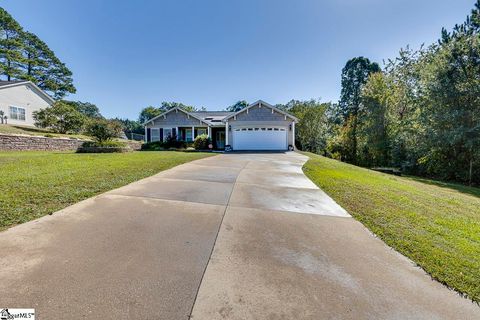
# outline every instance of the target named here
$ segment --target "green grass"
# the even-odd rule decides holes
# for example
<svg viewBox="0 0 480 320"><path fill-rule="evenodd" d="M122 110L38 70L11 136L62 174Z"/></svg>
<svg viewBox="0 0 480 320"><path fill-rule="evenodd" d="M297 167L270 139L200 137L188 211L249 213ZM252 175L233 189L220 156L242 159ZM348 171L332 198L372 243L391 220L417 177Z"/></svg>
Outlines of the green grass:
<svg viewBox="0 0 480 320"><path fill-rule="evenodd" d="M139 152L104 154L81 154L65 152L0 152L0 230L21 223L52 213L67 206L95 195L127 184L180 164L212 155L208 153L162 152Z"/></svg>
<svg viewBox="0 0 480 320"><path fill-rule="evenodd" d="M311 158L304 166L305 174L358 220L389 245L415 262L434 278L452 288L466 295L476 302L480 302L480 189L435 181L410 177L398 177L369 170L305 152Z"/></svg>
<svg viewBox="0 0 480 320"><path fill-rule="evenodd" d="M63 134L55 133L49 130L34 127L6 124L0 124L0 133L9 134L21 134L37 136L61 137L68 138L87 139L88 141L91 137L79 134Z"/></svg>

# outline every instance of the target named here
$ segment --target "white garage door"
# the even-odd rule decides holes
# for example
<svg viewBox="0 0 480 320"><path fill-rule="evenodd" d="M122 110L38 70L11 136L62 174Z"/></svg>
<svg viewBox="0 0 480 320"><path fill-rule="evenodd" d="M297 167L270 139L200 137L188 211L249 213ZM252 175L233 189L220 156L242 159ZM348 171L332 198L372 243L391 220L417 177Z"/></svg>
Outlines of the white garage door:
<svg viewBox="0 0 480 320"><path fill-rule="evenodd" d="M287 150L287 128L283 127L247 127L243 128L233 128L233 150Z"/></svg>

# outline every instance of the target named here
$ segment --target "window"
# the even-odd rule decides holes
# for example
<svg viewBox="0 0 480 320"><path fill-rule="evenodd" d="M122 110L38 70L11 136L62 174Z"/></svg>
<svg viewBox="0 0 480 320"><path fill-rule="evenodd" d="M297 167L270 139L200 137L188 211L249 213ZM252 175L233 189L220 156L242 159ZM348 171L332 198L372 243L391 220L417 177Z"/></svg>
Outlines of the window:
<svg viewBox="0 0 480 320"><path fill-rule="evenodd" d="M188 143L189 142L193 141L192 136L192 129L185 129L185 139Z"/></svg>
<svg viewBox="0 0 480 320"><path fill-rule="evenodd" d="M167 138L172 136L172 129L170 128L164 128L163 131L163 141L167 141L165 140L169 139Z"/></svg>
<svg viewBox="0 0 480 320"><path fill-rule="evenodd" d="M199 128L198 130L197 128L197 135L207 134L207 129L203 128Z"/></svg>
<svg viewBox="0 0 480 320"><path fill-rule="evenodd" d="M25 108L10 106L10 119L13 120L17 120L24 121L26 120L25 113Z"/></svg>
<svg viewBox="0 0 480 320"><path fill-rule="evenodd" d="M151 141L160 141L160 129L158 128L152 128L151 131Z"/></svg>

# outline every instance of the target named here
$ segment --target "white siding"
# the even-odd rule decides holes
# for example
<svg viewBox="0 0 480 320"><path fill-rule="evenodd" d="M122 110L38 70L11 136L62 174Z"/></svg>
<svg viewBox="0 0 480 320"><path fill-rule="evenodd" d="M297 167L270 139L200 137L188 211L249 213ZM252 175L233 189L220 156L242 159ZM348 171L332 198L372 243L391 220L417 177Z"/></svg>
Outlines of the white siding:
<svg viewBox="0 0 480 320"><path fill-rule="evenodd" d="M6 88L0 88L0 108L8 118L8 124L12 124L30 126L34 126L34 121L32 115L33 111L48 107L51 104L41 97L35 90L30 88L27 84L24 84ZM10 106L25 108L25 121L10 119Z"/></svg>

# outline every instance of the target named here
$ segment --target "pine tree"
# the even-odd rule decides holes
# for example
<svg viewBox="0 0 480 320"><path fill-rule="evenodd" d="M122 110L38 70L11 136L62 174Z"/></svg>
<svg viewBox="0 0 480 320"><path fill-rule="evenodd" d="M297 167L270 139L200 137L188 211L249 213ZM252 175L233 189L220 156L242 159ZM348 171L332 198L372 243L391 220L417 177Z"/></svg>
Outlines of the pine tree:
<svg viewBox="0 0 480 320"><path fill-rule="evenodd" d="M22 36L23 32L22 28L14 18L6 11L0 7L0 75L5 76L8 81L17 78L22 74L22 70L21 66L24 62L24 58L22 54L23 43L22 42Z"/></svg>
<svg viewBox="0 0 480 320"><path fill-rule="evenodd" d="M22 37L24 46L23 54L25 59L25 64L23 65L24 71L20 78L32 81L42 89L48 92L57 99L63 98L68 93L75 93L76 89L73 85L72 73L56 56L46 43L45 43L34 34L29 32L24 32Z"/></svg>

